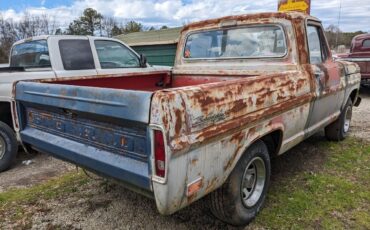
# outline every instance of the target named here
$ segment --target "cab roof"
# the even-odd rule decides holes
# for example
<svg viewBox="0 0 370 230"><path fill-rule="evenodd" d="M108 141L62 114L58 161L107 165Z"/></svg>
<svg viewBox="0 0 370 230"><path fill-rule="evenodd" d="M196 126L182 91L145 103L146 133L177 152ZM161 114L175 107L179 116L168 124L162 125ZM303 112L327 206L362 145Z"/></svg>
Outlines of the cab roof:
<svg viewBox="0 0 370 230"><path fill-rule="evenodd" d="M100 37L84 35L39 35L41 36L36 36L20 40L14 43L13 46L16 45L26 42L32 41L43 40L47 40L52 37L55 37L69 39L95 39L112 40L116 40L117 42L117 39L105 37Z"/></svg>
<svg viewBox="0 0 370 230"><path fill-rule="evenodd" d="M269 21L267 20L272 19L276 19L299 20L304 20L308 19L319 22L321 21L318 18L308 15L304 13L296 12L262 12L264 13L247 14L231 16L222 17L218 18L205 20L188 24L183 29L183 31L205 27L209 26L213 26L227 21L242 21L255 20L263 22Z"/></svg>
<svg viewBox="0 0 370 230"><path fill-rule="evenodd" d="M362 34L355 36L353 39L353 40L358 41L365 40L366 39L370 39L370 34Z"/></svg>

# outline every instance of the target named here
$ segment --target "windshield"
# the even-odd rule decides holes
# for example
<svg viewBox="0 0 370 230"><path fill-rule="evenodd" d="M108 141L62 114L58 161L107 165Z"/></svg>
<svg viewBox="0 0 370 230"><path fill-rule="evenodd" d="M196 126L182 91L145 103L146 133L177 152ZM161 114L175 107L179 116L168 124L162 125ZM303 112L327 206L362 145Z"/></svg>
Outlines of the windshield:
<svg viewBox="0 0 370 230"><path fill-rule="evenodd" d="M100 40L95 40L95 44L98 55L99 61L102 69L119 68L134 68L140 66L139 60L137 56L125 46L119 43L114 41Z"/></svg>
<svg viewBox="0 0 370 230"><path fill-rule="evenodd" d="M283 30L279 26L269 25L263 26L254 26L239 28L224 29L200 32L192 34L188 37L184 51L184 58L199 58L203 59L212 58L251 58L274 57L282 57L287 52L285 38Z"/></svg>
<svg viewBox="0 0 370 230"><path fill-rule="evenodd" d="M32 41L19 44L13 47L11 55L10 67L24 67L28 68L47 67L51 67L50 59L49 54L47 42L46 40L39 40L35 41Z"/></svg>

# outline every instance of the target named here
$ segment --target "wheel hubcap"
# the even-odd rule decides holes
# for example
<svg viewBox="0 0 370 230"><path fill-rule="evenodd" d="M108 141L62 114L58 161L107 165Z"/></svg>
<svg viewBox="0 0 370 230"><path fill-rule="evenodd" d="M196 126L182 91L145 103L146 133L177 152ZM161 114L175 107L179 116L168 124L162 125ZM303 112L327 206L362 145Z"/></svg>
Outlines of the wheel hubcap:
<svg viewBox="0 0 370 230"><path fill-rule="evenodd" d="M256 157L249 163L243 175L241 189L241 195L243 203L247 208L253 207L259 200L263 192L265 184L266 178L266 173L265 164L261 157Z"/></svg>
<svg viewBox="0 0 370 230"><path fill-rule="evenodd" d="M351 120L352 116L352 107L347 107L345 114L344 126L343 129L344 133L347 133L349 131L350 127Z"/></svg>
<svg viewBox="0 0 370 230"><path fill-rule="evenodd" d="M6 146L6 144L4 139L1 135L0 137L0 159L2 159L5 154Z"/></svg>

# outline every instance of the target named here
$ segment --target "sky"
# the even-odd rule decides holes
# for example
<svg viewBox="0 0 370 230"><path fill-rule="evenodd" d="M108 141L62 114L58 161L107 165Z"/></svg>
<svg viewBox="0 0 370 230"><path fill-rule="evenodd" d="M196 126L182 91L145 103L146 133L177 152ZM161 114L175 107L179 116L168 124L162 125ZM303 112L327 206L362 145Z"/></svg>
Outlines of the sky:
<svg viewBox="0 0 370 230"><path fill-rule="evenodd" d="M25 12L38 15L45 14L57 21L59 27L66 28L71 21L79 16L85 8L90 7L95 9L104 15L114 17L119 21L137 20L147 26L159 27L165 25L171 27L180 26L190 22L211 18L215 18L228 15L235 15L249 13L276 11L278 0L249 0L244 1L240 0L0 0L0 14L6 19L19 20ZM338 25L340 2L342 2L342 7L340 21L340 30L347 32L361 31L370 32L370 0L311 0L311 15L315 16L322 20L325 27L331 24Z"/></svg>

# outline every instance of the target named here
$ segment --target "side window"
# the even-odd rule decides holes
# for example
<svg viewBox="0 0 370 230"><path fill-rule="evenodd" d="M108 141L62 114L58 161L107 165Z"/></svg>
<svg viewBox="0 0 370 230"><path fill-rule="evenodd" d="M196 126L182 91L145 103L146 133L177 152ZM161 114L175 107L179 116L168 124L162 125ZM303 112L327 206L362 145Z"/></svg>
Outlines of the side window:
<svg viewBox="0 0 370 230"><path fill-rule="evenodd" d="M94 61L92 52L90 44L88 40L69 39L65 40L59 40L59 47L63 64L65 70L80 70L95 69Z"/></svg>
<svg viewBox="0 0 370 230"><path fill-rule="evenodd" d="M363 44L363 48L367 48L366 49L370 48L370 39L366 39L368 40L364 40Z"/></svg>
<svg viewBox="0 0 370 230"><path fill-rule="evenodd" d="M51 67L50 59L49 54L47 42L46 40L37 40L33 41L27 42L14 46L12 50L10 63L10 67L15 67L36 68Z"/></svg>
<svg viewBox="0 0 370 230"><path fill-rule="evenodd" d="M96 49L101 67L102 69L119 68L132 68L139 67L140 65L138 57L133 52L123 45L117 42L104 40L96 40L95 43Z"/></svg>
<svg viewBox="0 0 370 230"><path fill-rule="evenodd" d="M323 62L322 48L320 39L319 28L315 26L310 26L310 24L307 28L307 33L309 50L310 62L312 64L318 64Z"/></svg>

